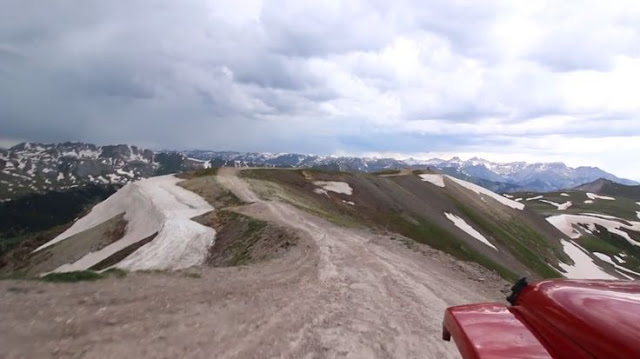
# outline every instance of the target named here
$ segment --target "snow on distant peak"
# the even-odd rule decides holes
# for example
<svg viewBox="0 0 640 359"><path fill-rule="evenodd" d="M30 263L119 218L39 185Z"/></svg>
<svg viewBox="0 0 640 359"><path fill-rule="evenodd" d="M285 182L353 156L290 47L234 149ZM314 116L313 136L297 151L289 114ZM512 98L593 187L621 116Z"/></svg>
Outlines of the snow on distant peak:
<svg viewBox="0 0 640 359"><path fill-rule="evenodd" d="M490 242L484 236L465 221L461 218L451 213L445 212L446 218L453 222L455 226L462 230L474 238L478 240L488 246L498 251L497 247L496 247Z"/></svg>
<svg viewBox="0 0 640 359"><path fill-rule="evenodd" d="M439 187L445 188L445 184L443 179L443 175L439 174L422 174L418 176L423 180L421 181L429 182Z"/></svg>
<svg viewBox="0 0 640 359"><path fill-rule="evenodd" d="M331 181L315 181L314 184L320 187L324 190L347 195L352 195L353 191L349 184L345 182Z"/></svg>
<svg viewBox="0 0 640 359"><path fill-rule="evenodd" d="M589 199L593 200L597 199L608 200L615 200L615 198L607 196L602 196L592 193L586 193L586 195Z"/></svg>
<svg viewBox="0 0 640 359"><path fill-rule="evenodd" d="M525 208L525 205L516 201L506 198L485 188L469 182L461 180L451 176L447 176L447 178L468 189L478 194L482 194L488 196L505 205L515 209L522 210Z"/></svg>

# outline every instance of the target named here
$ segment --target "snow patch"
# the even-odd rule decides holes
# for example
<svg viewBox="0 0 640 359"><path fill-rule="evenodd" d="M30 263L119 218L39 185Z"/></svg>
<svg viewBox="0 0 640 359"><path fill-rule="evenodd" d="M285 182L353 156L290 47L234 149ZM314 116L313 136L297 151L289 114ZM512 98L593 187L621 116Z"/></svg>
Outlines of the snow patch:
<svg viewBox="0 0 640 359"><path fill-rule="evenodd" d="M454 223L454 225L476 239L497 251L499 250L480 233L467 223L461 218L451 213L445 212L445 216Z"/></svg>
<svg viewBox="0 0 640 359"><path fill-rule="evenodd" d="M134 173L135 172L131 171L128 172L121 169L117 169L116 172L118 174L123 176L127 176L131 178L134 178Z"/></svg>
<svg viewBox="0 0 640 359"><path fill-rule="evenodd" d="M586 226L589 231L596 231L596 225L604 227L611 233L615 234L623 238L631 244L636 246L640 246L640 242L633 240L623 229L640 232L640 222L626 221L615 217L600 215L585 214L579 215L573 215L563 214L549 217L545 219L569 237L575 239L583 235L575 228L580 228L585 229L581 225Z"/></svg>
<svg viewBox="0 0 640 359"><path fill-rule="evenodd" d="M538 200L543 198L543 196L541 195L533 197L530 198L527 198L526 201Z"/></svg>
<svg viewBox="0 0 640 359"><path fill-rule="evenodd" d="M571 201L568 201L562 204L557 203L547 200L540 199L539 201L541 202L550 204L556 206L558 210L565 210L570 207L571 207L572 203Z"/></svg>
<svg viewBox="0 0 640 359"><path fill-rule="evenodd" d="M600 196L596 194L590 193L586 193L586 195L589 199L593 200L597 199L610 200L615 200L615 198L606 196Z"/></svg>
<svg viewBox="0 0 640 359"><path fill-rule="evenodd" d="M125 259L128 268L151 269L160 267L159 258L164 258L167 262L161 265L165 269L178 269L194 262L194 248L202 248L204 244L212 243L215 239L216 232L189 219L213 210L213 207L198 195L177 185L182 180L170 175L146 179L128 184L106 200L95 206L88 215L78 220L67 230L52 240L37 248L34 252L43 249L102 223L122 213L127 223L125 236L99 251L89 253L74 263L66 264L54 270L60 272L87 269L124 248L156 233L159 233L153 241L141 247ZM157 252L163 248L175 252L163 254ZM167 241L184 242L168 244ZM204 250L202 260L209 250Z"/></svg>
<svg viewBox="0 0 640 359"><path fill-rule="evenodd" d="M584 203L587 204L591 204L595 202L592 200L585 200Z"/></svg>
<svg viewBox="0 0 640 359"><path fill-rule="evenodd" d="M314 191L314 193L323 195L327 195L328 197L328 192L325 190L321 188L316 188L312 191Z"/></svg>
<svg viewBox="0 0 640 359"><path fill-rule="evenodd" d="M520 202L524 199L522 198L516 198L515 200L516 202Z"/></svg>
<svg viewBox="0 0 640 359"><path fill-rule="evenodd" d="M320 187L326 191L329 191L342 194L348 195L352 195L353 191L349 184L345 182L329 181L315 181L314 184Z"/></svg>
<svg viewBox="0 0 640 359"><path fill-rule="evenodd" d="M343 203L353 206L355 205L355 203L351 201L348 201L342 200Z"/></svg>
<svg viewBox="0 0 640 359"><path fill-rule="evenodd" d="M447 178L468 189L478 194L486 195L505 205L515 209L523 210L525 206L521 203L511 200L489 190L475 184L455 178L456 177L447 176Z"/></svg>
<svg viewBox="0 0 640 359"><path fill-rule="evenodd" d="M214 244L215 232L212 228L201 225L186 218L167 219L154 240L133 253L115 266L127 270L174 270L186 268L204 263L208 255L210 247Z"/></svg>
<svg viewBox="0 0 640 359"><path fill-rule="evenodd" d="M512 199L515 197L511 195L505 193L505 194L502 195L507 198Z"/></svg>
<svg viewBox="0 0 640 359"><path fill-rule="evenodd" d="M626 261L619 256L618 255L614 255L614 258L620 263L626 263Z"/></svg>
<svg viewBox="0 0 640 359"><path fill-rule="evenodd" d="M603 261L604 261L612 265L618 270L620 270L640 277L640 273L634 271L625 267L621 266L613 261L609 255L597 252L593 252L594 255ZM631 278L629 279L633 279L635 278Z"/></svg>
<svg viewBox="0 0 640 359"><path fill-rule="evenodd" d="M566 197L570 197L570 195L566 193L561 193L560 196Z"/></svg>
<svg viewBox="0 0 640 359"><path fill-rule="evenodd" d="M429 182L439 187L445 188L445 184L443 178L444 176L440 174L422 174L418 176L424 181Z"/></svg>
<svg viewBox="0 0 640 359"><path fill-rule="evenodd" d="M572 279L619 279L607 273L603 269L593 262L592 258L588 256L582 248L570 241L560 239L564 252L572 259L575 264L574 265L570 265L560 262L559 265L566 273L564 273L565 277Z"/></svg>

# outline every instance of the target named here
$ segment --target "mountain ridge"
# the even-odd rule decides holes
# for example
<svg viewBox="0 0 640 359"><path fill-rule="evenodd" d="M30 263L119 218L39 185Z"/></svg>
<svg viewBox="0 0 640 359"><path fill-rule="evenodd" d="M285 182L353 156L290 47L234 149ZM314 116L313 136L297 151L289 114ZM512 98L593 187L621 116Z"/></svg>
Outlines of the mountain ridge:
<svg viewBox="0 0 640 359"><path fill-rule="evenodd" d="M378 172L387 170L404 169L421 170L434 169L458 178L470 181L494 191L503 192L531 191L544 192L572 188L599 178L605 178L622 184L633 185L637 183L606 172L596 167L583 166L572 168L560 162L542 163L529 163L522 161L504 163L494 162L476 157L464 161L457 155L448 160L437 158L422 160L411 158L403 160L391 158L341 156L321 156L309 154L197 150L179 151L154 151L124 144L99 146L81 142L69 142L50 144L25 142L6 149L0 149L0 200L8 200L29 193L42 193L52 190L64 190L89 183L120 186L139 179L159 175L209 167L264 167L313 168L332 171Z"/></svg>

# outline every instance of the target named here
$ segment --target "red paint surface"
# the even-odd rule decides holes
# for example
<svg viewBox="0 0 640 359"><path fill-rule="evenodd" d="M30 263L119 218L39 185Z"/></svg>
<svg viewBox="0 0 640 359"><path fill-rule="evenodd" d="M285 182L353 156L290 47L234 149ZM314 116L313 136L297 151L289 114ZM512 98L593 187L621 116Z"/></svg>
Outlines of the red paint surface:
<svg viewBox="0 0 640 359"><path fill-rule="evenodd" d="M444 336L452 335L464 359L511 358L554 358L558 359L605 358L640 358L640 282L569 280L548 280L529 285L521 291L514 306L506 306L499 303L474 304L449 308L445 313L444 323Z"/></svg>

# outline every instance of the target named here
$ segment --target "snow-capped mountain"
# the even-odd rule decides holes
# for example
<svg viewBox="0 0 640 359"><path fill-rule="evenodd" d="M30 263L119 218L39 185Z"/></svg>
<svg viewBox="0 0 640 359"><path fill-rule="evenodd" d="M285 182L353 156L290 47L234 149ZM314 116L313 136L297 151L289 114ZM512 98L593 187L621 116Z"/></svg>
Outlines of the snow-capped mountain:
<svg viewBox="0 0 640 359"><path fill-rule="evenodd" d="M26 193L65 189L82 185L87 183L108 184L125 184L132 180L152 176L156 171L158 166L154 161L154 155L152 151L126 145L100 146L82 143L38 144L33 143L22 143L6 150L0 149L0 197L14 197Z"/></svg>
<svg viewBox="0 0 640 359"><path fill-rule="evenodd" d="M350 171L373 172L391 169L407 168L424 169L428 167L438 169L448 174L474 182L495 191L535 191L539 192L570 188L601 178L608 179L621 184L632 185L637 182L619 178L596 167L583 167L571 168L562 163L533 163L519 162L503 163L493 162L478 158L463 160L457 157L446 160L436 158L427 160L419 160L415 159L399 160L391 158L372 158L323 156L294 154L247 153L233 152L188 151L187 156L204 160L211 160L213 165L224 166L311 167L339 171Z"/></svg>
<svg viewBox="0 0 640 359"><path fill-rule="evenodd" d="M0 201L15 198L28 193L42 193L55 190L64 190L90 184L122 186L132 181L157 175L208 167L210 162L191 158L180 152L156 152L127 144L100 146L85 143L73 142L54 144L29 143L27 142L5 149L0 148Z"/></svg>
<svg viewBox="0 0 640 359"><path fill-rule="evenodd" d="M548 163L529 163L523 162L501 163L492 162L478 158L463 161L455 157L437 165L438 168L452 168L467 176L495 182L510 183L518 186L521 190L525 190L542 192L570 188L602 178L626 185L633 185L638 183L630 180L619 178L596 167L583 167L571 168L560 162Z"/></svg>
<svg viewBox="0 0 640 359"><path fill-rule="evenodd" d="M632 181L619 178L598 168L592 167L571 168L561 163L529 163L523 162L499 163L477 158L465 160L455 157L448 160L434 158L430 160L323 156L289 153L247 153L224 151L167 151L157 152L128 145L97 146L92 144L67 142L56 144L22 143L8 149L0 149L0 201L17 197L27 193L62 190L90 183L123 185L137 179L211 166L314 168L333 171L349 171L372 172L403 168L420 169L434 168L453 176L473 182L492 190L501 192L530 191L542 192L570 188L601 178L628 185L637 184Z"/></svg>

